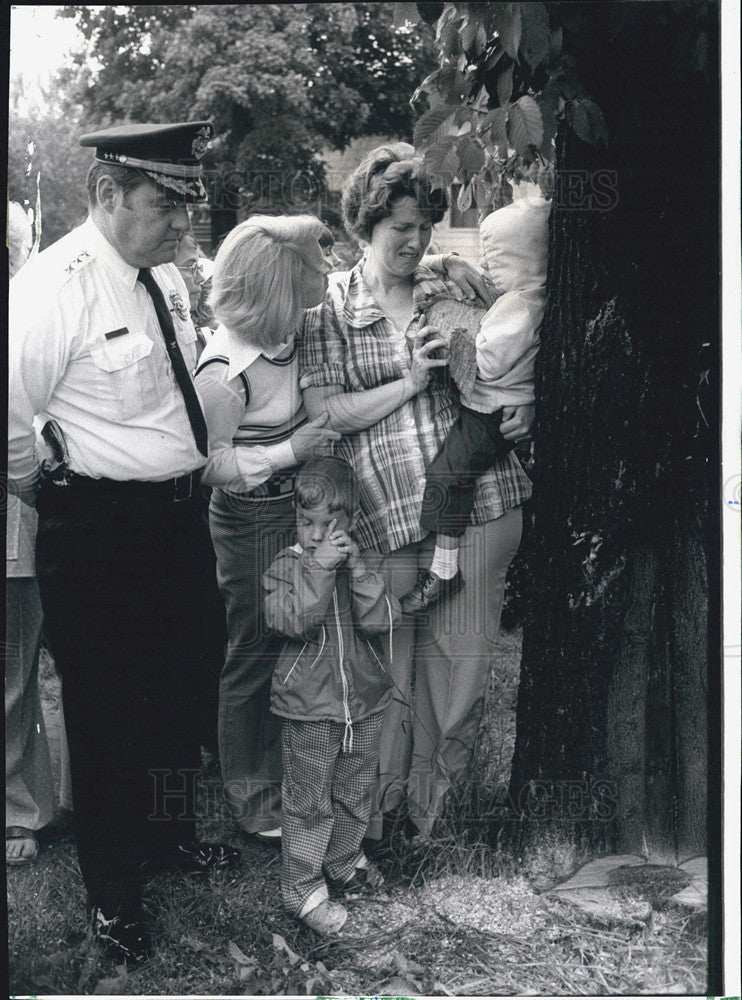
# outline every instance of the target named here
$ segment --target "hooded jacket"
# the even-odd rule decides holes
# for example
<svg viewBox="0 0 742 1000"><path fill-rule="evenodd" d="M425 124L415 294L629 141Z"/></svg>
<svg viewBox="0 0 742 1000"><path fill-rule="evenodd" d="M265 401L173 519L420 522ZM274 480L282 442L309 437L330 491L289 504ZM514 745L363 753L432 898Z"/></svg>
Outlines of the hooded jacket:
<svg viewBox="0 0 742 1000"><path fill-rule="evenodd" d="M323 567L298 544L280 552L263 577L266 620L271 629L287 637L273 676L270 708L275 714L291 719L308 721L331 720L346 724L345 740L352 740L352 723L384 709L391 698L391 680L385 656L377 637L387 635L392 650L392 629L401 617L399 602L388 590L382 577L372 566L380 560L378 554L371 551L362 552L360 568L354 571L344 566L330 570Z"/></svg>
<svg viewBox="0 0 742 1000"><path fill-rule="evenodd" d="M491 412L501 406L526 404L534 401L534 365L539 346L540 330L545 310L548 242L548 222L552 203L535 194L527 194L487 216L479 227L483 256L499 297L483 317L476 341L478 377L475 381L469 404L475 410Z"/></svg>

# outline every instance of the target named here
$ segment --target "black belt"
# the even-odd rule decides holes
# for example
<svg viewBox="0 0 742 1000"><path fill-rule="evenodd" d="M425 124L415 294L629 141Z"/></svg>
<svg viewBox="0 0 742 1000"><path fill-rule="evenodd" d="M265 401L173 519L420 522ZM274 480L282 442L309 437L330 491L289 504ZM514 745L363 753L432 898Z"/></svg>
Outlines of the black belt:
<svg viewBox="0 0 742 1000"><path fill-rule="evenodd" d="M132 480L122 481L103 478L98 479L71 473L68 483L59 483L49 480L42 482L41 490L49 497L98 500L106 502L137 503L162 503L186 501L197 495L202 475L202 469L198 469L188 474L163 481L140 481Z"/></svg>

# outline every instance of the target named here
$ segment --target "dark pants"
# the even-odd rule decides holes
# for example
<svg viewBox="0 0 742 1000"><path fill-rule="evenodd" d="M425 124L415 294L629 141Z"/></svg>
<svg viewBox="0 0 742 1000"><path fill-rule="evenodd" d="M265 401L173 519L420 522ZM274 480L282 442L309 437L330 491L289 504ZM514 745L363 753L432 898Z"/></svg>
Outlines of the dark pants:
<svg viewBox="0 0 742 1000"><path fill-rule="evenodd" d="M466 531L473 508L476 482L498 459L513 449L515 442L507 441L499 431L503 409L499 408L491 413L482 413L462 407L459 416L449 431L441 447L427 470L425 490L422 503L421 526L429 531L460 538Z"/></svg>
<svg viewBox="0 0 742 1000"><path fill-rule="evenodd" d="M237 822L249 833L273 829L281 825L281 721L269 711L272 676L284 639L269 629L264 618L262 577L280 550L295 542L295 513L292 496L262 501L245 499L215 489L210 508L211 535L217 558L217 579L227 613L228 647L219 685L219 737L221 766L226 799Z"/></svg>
<svg viewBox="0 0 742 1000"><path fill-rule="evenodd" d="M91 905L102 906L107 915L135 913L140 903L143 861L170 859L177 844L195 833L195 791L205 672L213 673L214 639L223 623L212 620L218 604L210 544L199 501L112 500L78 491L73 487L44 486L38 499L37 571L48 639L62 678L74 800L79 862Z"/></svg>

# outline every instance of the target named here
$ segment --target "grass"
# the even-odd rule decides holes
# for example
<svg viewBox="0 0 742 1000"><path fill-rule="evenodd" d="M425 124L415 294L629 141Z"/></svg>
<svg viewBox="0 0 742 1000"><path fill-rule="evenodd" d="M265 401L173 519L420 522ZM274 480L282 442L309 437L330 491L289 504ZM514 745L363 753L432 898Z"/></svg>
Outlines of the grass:
<svg viewBox="0 0 742 1000"><path fill-rule="evenodd" d="M375 899L350 901L350 918L341 938L323 941L288 917L282 910L278 885L278 854L246 840L232 823L221 800L219 776L213 764L203 770L200 792L200 832L205 838L225 840L241 848L243 860L239 871L198 878L163 874L147 886L146 902L151 914L156 952L147 964L126 974L100 955L84 929L84 896L72 836L64 824L44 839L37 864L8 872L10 991L12 996L108 994L173 995L590 995L705 994L706 930L703 918L671 904L657 905L648 920L630 925L602 924L563 902L539 894L561 880L587 860L583 850L553 830L514 852L488 843L488 826L460 819L477 806L471 789L501 787L507 780L512 755L520 637L507 634L499 645L471 776L448 820L429 841L408 840L397 830L375 858L387 878L387 891ZM54 682L47 663L44 674L44 702L54 707Z"/></svg>

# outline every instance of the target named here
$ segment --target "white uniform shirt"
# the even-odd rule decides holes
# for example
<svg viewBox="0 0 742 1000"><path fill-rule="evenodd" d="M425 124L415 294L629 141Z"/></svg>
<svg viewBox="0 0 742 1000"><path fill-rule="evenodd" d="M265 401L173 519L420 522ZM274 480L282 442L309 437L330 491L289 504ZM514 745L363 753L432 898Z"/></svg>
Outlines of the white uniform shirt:
<svg viewBox="0 0 742 1000"><path fill-rule="evenodd" d="M206 463L196 446L183 398L174 376L151 297L137 278L139 269L126 263L90 219L21 268L10 284L9 355L9 480L14 493L29 487L38 475L34 428L52 417L60 424L67 443L72 471L89 477L122 480L161 481L190 472ZM175 265L164 264L151 269L170 309L178 342L189 372L196 363L196 332L189 315L187 289Z"/></svg>

